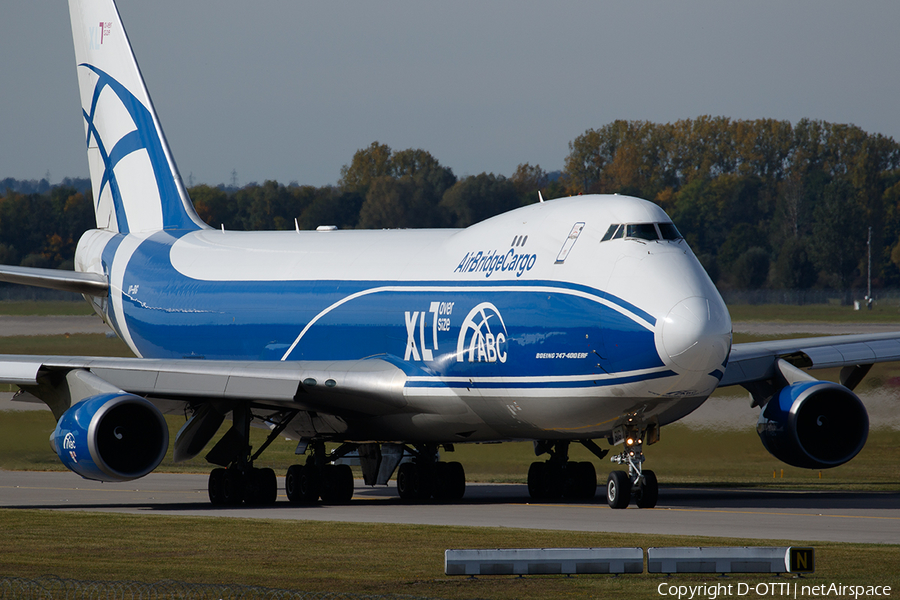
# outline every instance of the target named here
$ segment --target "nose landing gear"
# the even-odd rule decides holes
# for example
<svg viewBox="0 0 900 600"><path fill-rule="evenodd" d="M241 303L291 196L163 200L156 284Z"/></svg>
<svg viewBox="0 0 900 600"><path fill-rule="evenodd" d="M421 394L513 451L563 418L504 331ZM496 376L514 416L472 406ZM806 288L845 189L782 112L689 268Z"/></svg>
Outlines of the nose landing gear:
<svg viewBox="0 0 900 600"><path fill-rule="evenodd" d="M610 473L607 480L607 501L610 507L616 509L622 509L627 508L633 496L638 508L652 508L656 506L658 499L658 481L653 471L641 468L645 459L642 450L645 436L657 435L653 429L644 430L627 428L622 430L623 440L625 447L621 453L611 457L611 462L628 466L628 471L617 470Z"/></svg>

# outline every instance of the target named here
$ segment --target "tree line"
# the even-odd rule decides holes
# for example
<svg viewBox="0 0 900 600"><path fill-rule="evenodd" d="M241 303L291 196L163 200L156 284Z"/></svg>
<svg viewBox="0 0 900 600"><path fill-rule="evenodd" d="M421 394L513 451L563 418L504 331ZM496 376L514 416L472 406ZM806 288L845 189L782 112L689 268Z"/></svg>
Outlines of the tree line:
<svg viewBox="0 0 900 600"><path fill-rule="evenodd" d="M641 121L618 121L585 132L570 143L563 172L548 173L540 167L522 163L510 177L489 173L460 178L428 152L420 149L395 150L377 142L357 151L341 171L337 185L318 187L268 181L236 188L195 185L188 190L199 215L212 226L236 230L294 229L313 229L320 225L357 228L463 227L536 200L539 189L547 199L582 193L621 193L645 198L665 208L717 284L724 288L847 289L864 281L867 237L871 227L874 285L900 287L900 147L893 139L849 125L820 121L734 120L722 117L703 117L663 124ZM89 194L69 184L38 191L16 191L8 185L0 200L0 264L71 268L75 245L82 232L95 225Z"/></svg>
<svg viewBox="0 0 900 600"><path fill-rule="evenodd" d="M866 132L855 126L804 119L795 124L770 119L734 120L722 117L703 117L663 124L640 121L618 121L588 131L571 142L564 169L569 193L589 192L626 193L650 199L665 209L720 287L792 289L821 288L846 289L864 282L868 231L871 226L874 285L900 286L900 147L892 138Z"/></svg>

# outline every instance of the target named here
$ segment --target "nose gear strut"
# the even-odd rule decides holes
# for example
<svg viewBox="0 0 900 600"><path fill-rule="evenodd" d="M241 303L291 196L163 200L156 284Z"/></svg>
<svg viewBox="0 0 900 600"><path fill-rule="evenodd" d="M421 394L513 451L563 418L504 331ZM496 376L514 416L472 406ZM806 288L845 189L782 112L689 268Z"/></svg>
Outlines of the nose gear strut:
<svg viewBox="0 0 900 600"><path fill-rule="evenodd" d="M611 462L628 466L628 471L617 470L610 473L607 482L607 500L610 508L621 509L627 508L633 496L639 508L652 508L656 506L658 498L658 483L655 473L651 470L641 468L645 458L642 450L645 440L649 443L658 440L658 426L652 425L643 430L638 426L627 425L617 429L614 435L617 444L619 440L625 444L622 452L610 458Z"/></svg>

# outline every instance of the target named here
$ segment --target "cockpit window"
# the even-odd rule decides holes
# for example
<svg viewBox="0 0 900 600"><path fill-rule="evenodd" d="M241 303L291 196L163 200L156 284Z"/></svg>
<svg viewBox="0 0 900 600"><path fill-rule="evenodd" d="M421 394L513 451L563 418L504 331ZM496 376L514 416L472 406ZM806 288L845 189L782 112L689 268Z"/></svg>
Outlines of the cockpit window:
<svg viewBox="0 0 900 600"><path fill-rule="evenodd" d="M601 243L618 237L622 237L622 233L620 230L624 227L620 224L612 224L602 238ZM616 237L617 230L620 234Z"/></svg>
<svg viewBox="0 0 900 600"><path fill-rule="evenodd" d="M680 240L684 238L677 229L673 223L659 223L658 226L663 239L673 241Z"/></svg>
<svg viewBox="0 0 900 600"><path fill-rule="evenodd" d="M661 239L669 241L677 241L684 238L678 231L674 224L670 223L649 223L627 224L611 224L600 242L624 238L653 241L657 241Z"/></svg>
<svg viewBox="0 0 900 600"><path fill-rule="evenodd" d="M647 240L659 240L659 235L653 223L644 223L642 224L630 224L626 225L626 230L625 237Z"/></svg>

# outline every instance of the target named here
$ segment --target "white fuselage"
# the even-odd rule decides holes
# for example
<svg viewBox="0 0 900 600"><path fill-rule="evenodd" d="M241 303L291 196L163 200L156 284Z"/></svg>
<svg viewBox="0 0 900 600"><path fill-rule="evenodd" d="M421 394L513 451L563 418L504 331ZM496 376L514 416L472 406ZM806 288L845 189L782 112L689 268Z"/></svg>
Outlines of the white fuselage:
<svg viewBox="0 0 900 600"><path fill-rule="evenodd" d="M731 323L723 301L683 239L662 234L670 220L656 204L624 196L581 196L526 206L462 230L308 231L294 232L167 231L128 235L90 231L79 245L76 268L110 277L110 297L94 305L139 357L340 361L376 357L393 361L406 375L404 391L408 404L403 411L339 424L321 424L322 432L349 439L397 439L447 442L510 439L584 439L604 436L630 415L664 424L690 413L714 390L724 370L731 343ZM622 234L605 240L614 225L623 225Z"/></svg>

